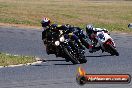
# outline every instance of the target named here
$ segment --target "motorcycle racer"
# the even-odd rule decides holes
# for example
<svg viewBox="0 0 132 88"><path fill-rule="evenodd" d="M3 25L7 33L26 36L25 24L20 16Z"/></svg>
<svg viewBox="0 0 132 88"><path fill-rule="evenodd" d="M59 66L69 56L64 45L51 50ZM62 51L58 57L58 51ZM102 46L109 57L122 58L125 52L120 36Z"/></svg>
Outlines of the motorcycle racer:
<svg viewBox="0 0 132 88"><path fill-rule="evenodd" d="M41 22L42 27L43 29L42 36L42 40L44 40L44 44L46 44L45 38L47 37L47 32L51 31L49 30L50 26L51 23L49 18L46 18L44 17Z"/></svg>
<svg viewBox="0 0 132 88"><path fill-rule="evenodd" d="M79 46L80 47L83 49L85 49L85 48L81 42L79 36L77 35L76 34L74 30L72 29L75 27L68 24L64 25L57 25L56 23L56 27L55 24L53 24L55 27L52 29L56 28L54 29L61 30L62 31L66 39L68 39L68 38L75 41L75 44L76 42Z"/></svg>
<svg viewBox="0 0 132 88"><path fill-rule="evenodd" d="M104 32L109 34L109 31L104 28L94 28L93 24L88 24L86 27L86 32L89 39L88 38L89 48L89 52L92 53L98 50L93 48L95 47L94 46L92 41L95 40L93 41L97 41L96 38L96 33L100 31L104 31Z"/></svg>
<svg viewBox="0 0 132 88"><path fill-rule="evenodd" d="M86 36L81 28L77 27L73 27L72 30L75 35L78 36L83 46L89 49L89 41L90 41L88 37Z"/></svg>
<svg viewBox="0 0 132 88"><path fill-rule="evenodd" d="M81 43L81 41L80 41L78 36L74 34L73 30L72 29L71 25L66 24L66 25L51 24L51 22L49 18L44 17L41 22L41 23L43 30L42 35L42 39L46 47L46 49L47 53L51 53L50 52L49 48L51 48L47 46L47 39L51 41L53 40L50 38L51 36L50 36L52 32L54 32L58 35L61 33L59 32L63 32L64 35L68 37L66 38L71 38L72 40L76 40L75 41L81 48L85 49ZM53 37L55 36L52 36L52 38Z"/></svg>

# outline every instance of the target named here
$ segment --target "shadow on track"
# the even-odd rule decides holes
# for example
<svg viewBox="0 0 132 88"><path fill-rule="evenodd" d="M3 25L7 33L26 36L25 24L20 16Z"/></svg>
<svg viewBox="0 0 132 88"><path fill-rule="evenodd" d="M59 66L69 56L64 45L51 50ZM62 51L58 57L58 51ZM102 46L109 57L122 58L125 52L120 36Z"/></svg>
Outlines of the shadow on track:
<svg viewBox="0 0 132 88"><path fill-rule="evenodd" d="M62 66L67 65L75 65L73 64L53 64L56 65L64 65Z"/></svg>
<svg viewBox="0 0 132 88"><path fill-rule="evenodd" d="M37 64L39 65L31 65L35 67L35 66L39 66L37 67L41 66L48 67L49 65Z"/></svg>
<svg viewBox="0 0 132 88"><path fill-rule="evenodd" d="M61 61L66 62L66 60L62 59L64 60L60 60L57 59L53 60L46 60L46 62L54 62ZM59 64L53 64L55 65L60 65L60 66L64 65L62 66L67 65L72 65L74 64L68 62L68 63L61 64L63 63Z"/></svg>
<svg viewBox="0 0 132 88"><path fill-rule="evenodd" d="M46 62L51 61L55 61L53 62L58 61L66 61L64 60L59 60L55 59L57 60L46 60Z"/></svg>
<svg viewBox="0 0 132 88"><path fill-rule="evenodd" d="M112 56L110 55L101 55L97 56L85 56L88 57L103 57Z"/></svg>

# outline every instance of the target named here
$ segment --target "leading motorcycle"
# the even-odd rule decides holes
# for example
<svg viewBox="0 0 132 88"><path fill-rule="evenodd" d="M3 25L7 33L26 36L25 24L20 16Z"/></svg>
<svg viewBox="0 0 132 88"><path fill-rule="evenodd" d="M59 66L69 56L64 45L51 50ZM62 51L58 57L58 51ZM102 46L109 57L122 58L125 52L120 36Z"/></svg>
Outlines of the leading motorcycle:
<svg viewBox="0 0 132 88"><path fill-rule="evenodd" d="M62 57L66 59L66 61L70 61L74 64L78 64L79 62L82 63L86 63L87 61L84 55L84 53L83 49L80 48L76 42L71 40L70 38L67 39L63 36L65 35L62 30L58 30L60 31L52 32L51 32L50 36L47 37L45 41L46 41L46 48L47 54L55 54L57 58L58 57ZM76 44L76 49L75 47Z"/></svg>
<svg viewBox="0 0 132 88"><path fill-rule="evenodd" d="M62 31L60 29L61 36L60 34L59 40L55 41L55 46L56 44L57 48L58 53L57 51L56 56L60 56L63 57L68 61L70 61L74 64L78 64L79 62L82 63L86 63L87 61L84 55L85 52L84 51L77 43L69 38L68 39L66 38L65 37Z"/></svg>

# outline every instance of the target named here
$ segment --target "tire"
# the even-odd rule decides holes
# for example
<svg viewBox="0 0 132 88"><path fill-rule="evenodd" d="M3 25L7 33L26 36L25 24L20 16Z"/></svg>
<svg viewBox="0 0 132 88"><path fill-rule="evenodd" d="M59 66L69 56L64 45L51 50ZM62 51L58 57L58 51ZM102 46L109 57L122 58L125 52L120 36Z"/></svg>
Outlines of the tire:
<svg viewBox="0 0 132 88"><path fill-rule="evenodd" d="M87 61L85 56L83 55L81 55L79 59L79 61L82 65L82 63L86 63Z"/></svg>
<svg viewBox="0 0 132 88"><path fill-rule="evenodd" d="M119 56L119 54L117 50L115 49L113 45L109 45L110 54L113 55Z"/></svg>
<svg viewBox="0 0 132 88"><path fill-rule="evenodd" d="M67 58L65 58L66 62L69 62L69 59Z"/></svg>
<svg viewBox="0 0 132 88"><path fill-rule="evenodd" d="M70 52L66 49L68 48L64 48L65 53L66 53L69 60L74 64L78 64L78 60L75 58L74 57L71 53L70 55Z"/></svg>

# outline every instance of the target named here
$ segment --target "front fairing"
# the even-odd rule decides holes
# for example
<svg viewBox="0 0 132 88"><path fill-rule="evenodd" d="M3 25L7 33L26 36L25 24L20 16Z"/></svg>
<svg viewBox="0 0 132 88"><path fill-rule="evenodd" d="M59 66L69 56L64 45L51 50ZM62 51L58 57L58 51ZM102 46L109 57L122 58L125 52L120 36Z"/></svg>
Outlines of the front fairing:
<svg viewBox="0 0 132 88"><path fill-rule="evenodd" d="M110 37L111 36L106 33L102 31L103 32L97 32L97 36L98 42L103 43L104 43L109 39L113 40L112 41L114 40Z"/></svg>
<svg viewBox="0 0 132 88"><path fill-rule="evenodd" d="M114 47L115 45L115 44L113 40L110 36L110 35L107 34L109 33L106 33L102 31L103 32L97 32L97 36L98 42L103 49L104 47L104 43L105 45L107 41L110 40L112 41L110 42L113 42Z"/></svg>

